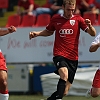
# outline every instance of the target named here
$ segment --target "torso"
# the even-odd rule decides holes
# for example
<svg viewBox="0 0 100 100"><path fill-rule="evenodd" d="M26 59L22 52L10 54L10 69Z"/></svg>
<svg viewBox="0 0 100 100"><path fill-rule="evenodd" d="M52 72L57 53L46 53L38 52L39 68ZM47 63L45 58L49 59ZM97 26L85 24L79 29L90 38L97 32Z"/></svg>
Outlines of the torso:
<svg viewBox="0 0 100 100"><path fill-rule="evenodd" d="M55 17L51 20L51 22L46 28L47 30L52 31L56 31L55 35L54 50L53 48L54 52L54 56L60 55L65 57L71 60L78 60L78 44L80 32L80 28L82 28L84 30L88 27L85 24L83 19L79 16L74 16L70 19L67 19L62 16L59 15Z"/></svg>

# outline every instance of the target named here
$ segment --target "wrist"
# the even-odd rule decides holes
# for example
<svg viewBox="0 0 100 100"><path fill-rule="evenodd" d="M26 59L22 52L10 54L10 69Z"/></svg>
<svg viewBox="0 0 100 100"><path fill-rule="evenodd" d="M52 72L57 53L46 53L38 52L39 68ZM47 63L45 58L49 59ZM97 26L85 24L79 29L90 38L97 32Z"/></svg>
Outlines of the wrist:
<svg viewBox="0 0 100 100"><path fill-rule="evenodd" d="M9 28L8 30L7 28L7 34L11 33L10 32Z"/></svg>
<svg viewBox="0 0 100 100"><path fill-rule="evenodd" d="M89 24L89 28L92 28L92 26L93 25Z"/></svg>

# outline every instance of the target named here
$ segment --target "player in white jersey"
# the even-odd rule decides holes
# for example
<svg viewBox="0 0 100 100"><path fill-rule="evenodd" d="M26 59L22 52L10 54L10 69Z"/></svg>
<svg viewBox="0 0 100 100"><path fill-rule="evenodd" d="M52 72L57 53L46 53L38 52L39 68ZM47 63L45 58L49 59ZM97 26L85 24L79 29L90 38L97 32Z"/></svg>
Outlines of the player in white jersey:
<svg viewBox="0 0 100 100"><path fill-rule="evenodd" d="M6 62L4 57L0 49L0 100L8 100L9 97L7 85L7 71ZM16 31L16 28L14 26L10 26L12 27L8 27L7 29L0 29L0 36L2 36L12 33Z"/></svg>
<svg viewBox="0 0 100 100"><path fill-rule="evenodd" d="M98 97L100 94L100 64L99 67L95 74L92 85L91 89L88 90L86 96L89 97L87 96ZM90 52L93 52L97 51L97 50L100 46L100 32L96 37L91 44L90 48L89 49Z"/></svg>

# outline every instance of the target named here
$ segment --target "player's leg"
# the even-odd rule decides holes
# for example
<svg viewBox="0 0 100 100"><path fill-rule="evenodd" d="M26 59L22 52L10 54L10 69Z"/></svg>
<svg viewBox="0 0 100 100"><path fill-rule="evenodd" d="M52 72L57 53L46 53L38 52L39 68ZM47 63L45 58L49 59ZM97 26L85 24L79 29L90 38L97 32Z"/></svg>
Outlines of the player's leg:
<svg viewBox="0 0 100 100"><path fill-rule="evenodd" d="M100 88L96 88L92 87L91 92L91 96L94 97L94 98L99 96L100 94Z"/></svg>
<svg viewBox="0 0 100 100"><path fill-rule="evenodd" d="M99 96L100 94L100 70L98 69L95 74L93 81L92 87L87 91L86 96L86 97L90 97L90 96L94 97L94 98Z"/></svg>
<svg viewBox="0 0 100 100"><path fill-rule="evenodd" d="M68 74L68 71L66 72L66 69L63 69L67 67L64 67L59 69L59 75L61 73L59 81L58 80L57 91L53 93L47 100L62 100L63 96L67 95L69 90L72 84L70 82L66 80L66 78L64 76L68 77L68 76L66 76L66 74L64 74L64 73L67 73ZM63 73L63 74L62 74ZM65 79L65 80L64 80Z"/></svg>
<svg viewBox="0 0 100 100"><path fill-rule="evenodd" d="M8 100L9 96L7 86L7 72L2 70L0 70L0 100Z"/></svg>
<svg viewBox="0 0 100 100"><path fill-rule="evenodd" d="M100 69L98 69L95 74L93 81L91 92L91 96L94 97L96 97L100 95Z"/></svg>
<svg viewBox="0 0 100 100"><path fill-rule="evenodd" d="M74 79L75 74L77 67L78 62L76 61L72 61L60 56L57 56L56 58L55 56L53 60L58 70L58 72L55 72L60 75L60 78L57 85L57 91L52 94L49 98L49 99L46 100L58 100L56 99L62 100L63 96L67 94L70 87Z"/></svg>
<svg viewBox="0 0 100 100"><path fill-rule="evenodd" d="M66 83L68 75L68 71L66 67L63 67L58 70L59 72L60 78L57 85L57 91L52 94L47 100L59 100L57 99L62 100L63 96L64 96L64 92L66 87Z"/></svg>
<svg viewBox="0 0 100 100"><path fill-rule="evenodd" d="M66 87L64 93L64 95L67 95L69 90L72 85L68 80L66 83Z"/></svg>
<svg viewBox="0 0 100 100"><path fill-rule="evenodd" d="M4 57L0 51L0 100L8 100L9 96L7 86L7 70L6 63Z"/></svg>

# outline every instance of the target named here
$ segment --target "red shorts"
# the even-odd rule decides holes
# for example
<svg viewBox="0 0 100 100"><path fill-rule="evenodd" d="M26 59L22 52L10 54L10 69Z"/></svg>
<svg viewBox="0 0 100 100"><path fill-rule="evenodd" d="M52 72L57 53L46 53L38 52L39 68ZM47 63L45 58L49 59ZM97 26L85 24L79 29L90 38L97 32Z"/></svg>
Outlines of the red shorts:
<svg viewBox="0 0 100 100"><path fill-rule="evenodd" d="M4 57L1 51L0 53L0 70L4 70L7 71L6 62Z"/></svg>
<svg viewBox="0 0 100 100"><path fill-rule="evenodd" d="M92 86L95 88L100 88L100 70L99 68L96 72L94 77Z"/></svg>

